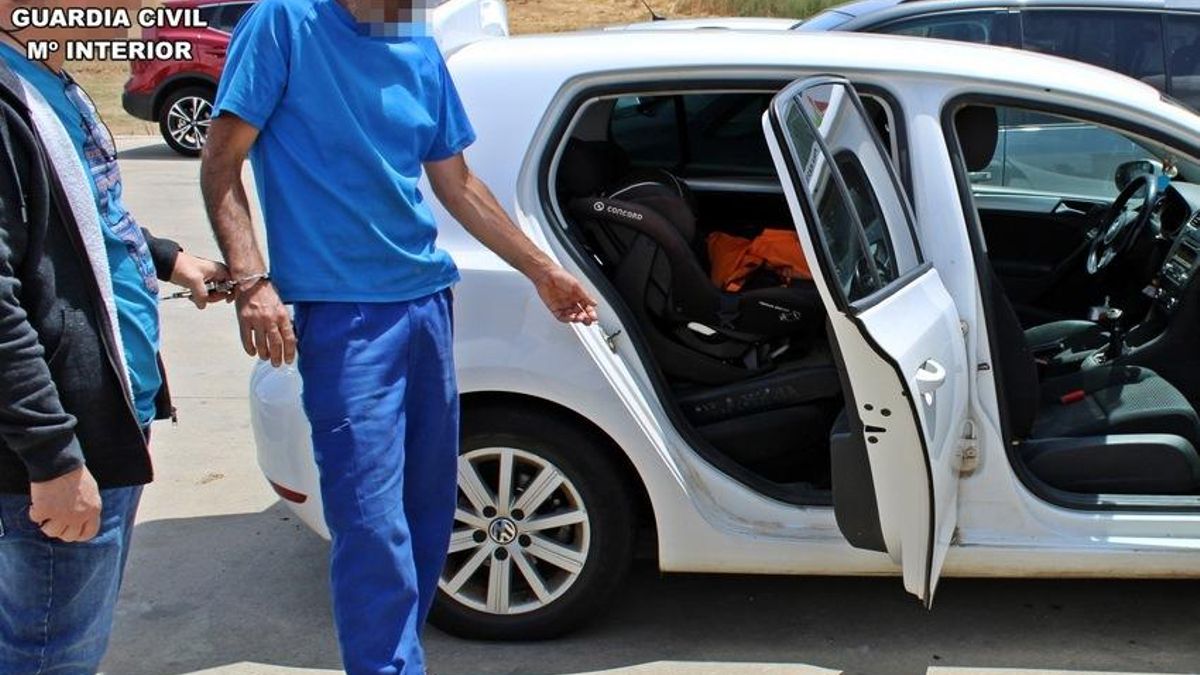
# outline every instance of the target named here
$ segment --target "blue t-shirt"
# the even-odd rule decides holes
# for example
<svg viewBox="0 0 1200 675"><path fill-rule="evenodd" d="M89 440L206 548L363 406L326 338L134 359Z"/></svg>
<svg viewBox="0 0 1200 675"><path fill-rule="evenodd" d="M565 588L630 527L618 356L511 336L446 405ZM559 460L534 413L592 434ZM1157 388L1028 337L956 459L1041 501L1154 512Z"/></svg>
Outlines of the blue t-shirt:
<svg viewBox="0 0 1200 675"><path fill-rule="evenodd" d="M266 223L273 278L284 301L392 302L414 299L440 291L458 281L458 272L448 253L435 247L436 223L418 186L423 163L451 158L474 141L474 133L436 44L428 37L375 37L335 0L260 0L243 18L234 32L214 108L216 115L232 113L261 131L250 155Z"/></svg>
<svg viewBox="0 0 1200 675"><path fill-rule="evenodd" d="M144 235L122 202L122 183L111 135L100 122L99 115L80 87L68 78L58 76L39 63L32 62L11 46L0 42L0 55L13 71L37 89L56 113L72 140L91 185L103 234L115 299L118 322L137 415L142 426L149 425L155 417L157 395L163 383L157 360L159 349L158 287L156 272Z"/></svg>

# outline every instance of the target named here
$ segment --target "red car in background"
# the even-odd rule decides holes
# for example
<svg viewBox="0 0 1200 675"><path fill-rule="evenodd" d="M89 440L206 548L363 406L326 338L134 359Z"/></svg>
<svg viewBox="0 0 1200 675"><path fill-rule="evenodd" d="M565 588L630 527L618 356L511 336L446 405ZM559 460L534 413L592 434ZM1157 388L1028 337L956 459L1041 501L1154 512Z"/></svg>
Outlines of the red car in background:
<svg viewBox="0 0 1200 675"><path fill-rule="evenodd" d="M208 25L204 28L167 28L145 29L143 39L167 41L187 41L193 45L193 59L186 61L136 61L131 63L131 76L125 86L122 105L128 113L137 118L158 123L162 136L171 148L186 156L199 156L205 142L211 117L212 105L233 29L255 0L167 0L164 5L179 8L198 8L201 17Z"/></svg>

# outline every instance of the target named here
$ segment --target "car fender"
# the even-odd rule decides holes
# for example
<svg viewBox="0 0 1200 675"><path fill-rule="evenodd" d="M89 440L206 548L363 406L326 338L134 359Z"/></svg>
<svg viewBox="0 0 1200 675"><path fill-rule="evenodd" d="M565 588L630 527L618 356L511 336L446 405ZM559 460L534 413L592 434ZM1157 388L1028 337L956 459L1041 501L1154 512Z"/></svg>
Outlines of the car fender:
<svg viewBox="0 0 1200 675"><path fill-rule="evenodd" d="M695 483L686 479L687 468L678 465L671 453L660 452L661 443L652 442L645 425L634 419L604 373L582 345L575 331L597 330L597 327L565 326L553 318L527 280L484 251L458 256L464 282L455 288L455 357L459 389L462 394L496 393L513 394L554 404L577 414L602 431L629 460L648 496L661 532L669 528L692 528L705 521L698 517L688 486ZM494 265L482 266L478 264L482 258L492 258Z"/></svg>

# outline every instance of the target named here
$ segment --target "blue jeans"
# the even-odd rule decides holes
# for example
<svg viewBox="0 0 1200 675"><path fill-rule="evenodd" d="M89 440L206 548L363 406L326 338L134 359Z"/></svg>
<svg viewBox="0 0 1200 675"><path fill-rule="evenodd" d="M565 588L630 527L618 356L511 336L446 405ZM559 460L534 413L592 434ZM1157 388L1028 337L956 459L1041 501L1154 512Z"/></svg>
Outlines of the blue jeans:
<svg viewBox="0 0 1200 675"><path fill-rule="evenodd" d="M30 498L23 495L0 495L0 673L7 675L94 675L106 650L142 487L101 490L103 505L101 527L97 536L88 542L68 543L46 537L29 518Z"/></svg>
<svg viewBox="0 0 1200 675"><path fill-rule="evenodd" d="M457 497L458 396L453 363L451 295L446 291L416 300L396 303L301 303L295 307L304 407L310 421L326 520L332 535L331 578L334 617L345 670L352 675L419 674L426 670L419 636L436 592L449 541Z"/></svg>

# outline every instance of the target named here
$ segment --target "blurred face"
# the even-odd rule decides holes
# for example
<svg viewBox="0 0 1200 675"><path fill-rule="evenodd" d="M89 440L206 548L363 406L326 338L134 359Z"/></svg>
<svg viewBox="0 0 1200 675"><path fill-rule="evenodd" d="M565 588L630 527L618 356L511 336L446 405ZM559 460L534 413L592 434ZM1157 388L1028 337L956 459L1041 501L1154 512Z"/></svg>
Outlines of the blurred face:
<svg viewBox="0 0 1200 675"><path fill-rule="evenodd" d="M378 37L392 37L406 35L414 35L422 32L421 28L427 21L428 11L439 2L435 0L339 0L357 19L366 33Z"/></svg>
<svg viewBox="0 0 1200 675"><path fill-rule="evenodd" d="M0 0L0 27L7 31L15 30L11 18L13 10L20 8L53 9L81 8L118 9L123 8L128 11L130 20L136 27L136 10L142 6L140 0ZM15 36L23 41L38 40L98 40L121 39L129 36L129 29L123 27L117 28L43 28L30 26L15 32Z"/></svg>

